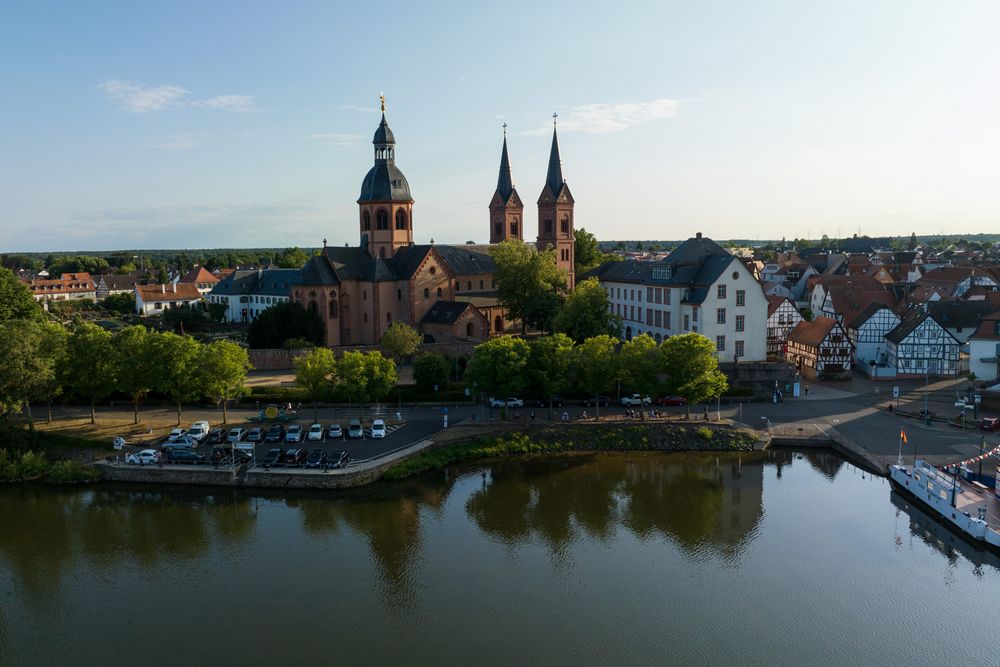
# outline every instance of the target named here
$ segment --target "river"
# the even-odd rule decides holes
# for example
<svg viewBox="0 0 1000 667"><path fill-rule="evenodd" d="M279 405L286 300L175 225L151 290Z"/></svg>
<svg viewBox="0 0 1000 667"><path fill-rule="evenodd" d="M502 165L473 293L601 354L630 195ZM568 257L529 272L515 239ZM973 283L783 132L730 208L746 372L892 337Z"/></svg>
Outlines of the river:
<svg viewBox="0 0 1000 667"><path fill-rule="evenodd" d="M649 664L832 665L855 664L1000 664L1000 558L973 549L892 493L886 480L863 473L829 452L774 451L749 455L665 454L595 454L465 465L394 484L381 484L337 496L307 493L262 495L232 491L104 486L65 489L16 485L0 489L0 665L80 665L543 664Z"/></svg>

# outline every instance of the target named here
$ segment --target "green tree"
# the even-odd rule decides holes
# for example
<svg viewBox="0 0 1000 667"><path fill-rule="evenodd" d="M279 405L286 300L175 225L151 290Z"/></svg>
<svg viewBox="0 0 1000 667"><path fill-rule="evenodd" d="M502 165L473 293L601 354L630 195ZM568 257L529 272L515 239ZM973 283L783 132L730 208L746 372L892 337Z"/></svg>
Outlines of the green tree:
<svg viewBox="0 0 1000 667"><path fill-rule="evenodd" d="M250 347L256 349L264 349L281 348L286 340L293 338L302 338L321 346L323 342L323 325L317 313L306 309L296 302L285 302L270 307L259 314L249 326L247 339Z"/></svg>
<svg viewBox="0 0 1000 667"><path fill-rule="evenodd" d="M690 414L690 404L704 402L725 392L728 386L727 378L718 368L715 345L705 336L695 333L690 333L670 337L660 345L661 367L666 370L668 391L685 398L688 404L688 414Z"/></svg>
<svg viewBox="0 0 1000 667"><path fill-rule="evenodd" d="M23 409L27 412L30 427L33 431L33 420L30 409L30 402L41 397L57 382L58 345L54 325L34 320L9 320L0 323L0 371L0 415L6 427L10 416Z"/></svg>
<svg viewBox="0 0 1000 667"><path fill-rule="evenodd" d="M647 334L641 334L624 343L619 352L619 360L622 385L629 391L639 392L644 396L652 396L659 391L662 385L663 376L656 342ZM646 411L641 411L644 419Z"/></svg>
<svg viewBox="0 0 1000 667"><path fill-rule="evenodd" d="M223 424L228 421L227 403L247 393L246 384L247 373L252 368L246 349L231 341L219 340L201 347L200 367L202 375L201 384L204 394L221 403L223 410Z"/></svg>
<svg viewBox="0 0 1000 667"><path fill-rule="evenodd" d="M380 340L380 344L387 354L397 359L412 355L419 349L423 339L422 335L405 323L399 322L393 322L383 334Z"/></svg>
<svg viewBox="0 0 1000 667"><path fill-rule="evenodd" d="M337 362L333 351L328 348L314 348L307 353L294 357L293 364L296 384L304 388L313 403L314 409L314 420L318 420L318 401L328 396L336 380Z"/></svg>
<svg viewBox="0 0 1000 667"><path fill-rule="evenodd" d="M398 378L395 364L378 351L373 351L366 353L347 351L343 355L337 364L338 387L340 394L353 402L361 403L383 398L395 385Z"/></svg>
<svg viewBox="0 0 1000 667"><path fill-rule="evenodd" d="M394 388L398 380L398 375L395 363L378 351L371 351L365 354L364 372L366 384L367 401L380 401Z"/></svg>
<svg viewBox="0 0 1000 667"><path fill-rule="evenodd" d="M48 424L52 422L52 416L51 407L53 399L63 393L64 388L63 377L60 371L66 358L68 333L65 327L55 322L48 321L42 323L42 329L41 346L38 352L45 364L45 371L35 378L35 384L31 399L36 401L44 400L46 404Z"/></svg>
<svg viewBox="0 0 1000 667"><path fill-rule="evenodd" d="M67 352L60 370L64 384L71 395L89 401L91 412L91 424L96 423L96 402L109 396L116 389L116 376L115 352L112 342L112 335L107 331L91 323L81 323L74 328L67 342Z"/></svg>
<svg viewBox="0 0 1000 667"><path fill-rule="evenodd" d="M199 304L184 304L164 310L161 317L162 323L165 328L184 333L203 330L209 327L210 323L209 315L203 305Z"/></svg>
<svg viewBox="0 0 1000 667"><path fill-rule="evenodd" d="M134 409L134 423L138 423L138 407L140 402L156 385L159 373L158 359L154 349L154 339L158 334L148 331L144 326L130 326L118 330L113 336L113 344L115 351L117 389L130 396Z"/></svg>
<svg viewBox="0 0 1000 667"><path fill-rule="evenodd" d="M0 267L0 321L19 320L34 320L41 319L42 315L41 307L35 300L28 287L20 281L14 273L8 269Z"/></svg>
<svg viewBox="0 0 1000 667"><path fill-rule="evenodd" d="M508 336L499 336L476 346L465 373L465 379L471 385L496 397L504 397L516 395L527 387L529 380L527 369L531 350L525 340Z"/></svg>
<svg viewBox="0 0 1000 667"><path fill-rule="evenodd" d="M616 353L617 339L606 334L602 334L587 339L575 348L574 360L577 382L580 388L597 399L603 392L610 392L619 379L620 375L619 359ZM599 399L594 406L598 417L600 413Z"/></svg>
<svg viewBox="0 0 1000 667"><path fill-rule="evenodd" d="M621 329L621 318L610 311L610 303L606 293L596 278L590 278L578 284L562 305L554 319L553 326L556 331L566 334L577 342L603 334L614 337L619 336Z"/></svg>
<svg viewBox="0 0 1000 667"><path fill-rule="evenodd" d="M578 275L587 270L596 266L600 263L601 255L596 237L582 228L574 230L574 267L575 271Z"/></svg>
<svg viewBox="0 0 1000 667"><path fill-rule="evenodd" d="M181 424L183 403L196 400L203 395L202 377L199 363L201 359L201 345L190 336L182 336L169 332L164 332L151 338L152 355L155 361L156 371L153 388L159 392L170 397L177 406L177 426Z"/></svg>
<svg viewBox="0 0 1000 667"><path fill-rule="evenodd" d="M124 314L132 314L136 313L136 300L134 292L124 292L122 293L112 294L105 298L101 303L102 307L108 310Z"/></svg>
<svg viewBox="0 0 1000 667"><path fill-rule="evenodd" d="M448 382L452 369L452 364L444 355L437 353L426 353L416 358L413 362L413 375L416 383L421 389L432 390L436 386L442 386Z"/></svg>
<svg viewBox="0 0 1000 667"><path fill-rule="evenodd" d="M532 383L539 397L549 401L549 416L551 419L552 399L555 395L566 391L569 385L569 378L573 360L574 341L563 333L557 333L536 339L530 343L529 371Z"/></svg>
<svg viewBox="0 0 1000 667"><path fill-rule="evenodd" d="M300 269L311 257L304 251L297 247L293 247L286 249L279 254L277 258L277 265L281 268L289 268Z"/></svg>
<svg viewBox="0 0 1000 667"><path fill-rule="evenodd" d="M566 288L565 274L557 268L555 250L551 248L540 252L533 246L515 238L490 247L490 253L494 261L498 301L504 306L510 319L521 320L523 334L529 326L536 327L545 323L552 311L552 297Z"/></svg>

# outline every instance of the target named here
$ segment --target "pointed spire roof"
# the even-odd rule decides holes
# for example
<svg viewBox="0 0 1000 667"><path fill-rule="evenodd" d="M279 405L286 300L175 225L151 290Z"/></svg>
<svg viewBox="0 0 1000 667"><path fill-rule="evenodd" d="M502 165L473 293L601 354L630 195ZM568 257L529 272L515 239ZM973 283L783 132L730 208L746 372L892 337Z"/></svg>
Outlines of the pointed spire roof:
<svg viewBox="0 0 1000 667"><path fill-rule="evenodd" d="M565 181L562 174L560 157L556 127L556 120L557 115L553 113L553 134L547 175L546 180L546 185L554 197L558 195Z"/></svg>
<svg viewBox="0 0 1000 667"><path fill-rule="evenodd" d="M514 191L511 168L509 161L507 144L506 139L506 124L504 124L504 134L497 186L497 191L504 202L508 202Z"/></svg>

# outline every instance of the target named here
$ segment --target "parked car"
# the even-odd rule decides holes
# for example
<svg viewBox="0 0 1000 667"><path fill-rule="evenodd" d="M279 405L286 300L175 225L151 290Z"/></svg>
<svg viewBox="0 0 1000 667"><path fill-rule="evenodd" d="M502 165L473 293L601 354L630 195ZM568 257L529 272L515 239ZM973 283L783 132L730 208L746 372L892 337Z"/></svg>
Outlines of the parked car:
<svg viewBox="0 0 1000 667"><path fill-rule="evenodd" d="M197 463L204 462L206 456L189 449L175 449L171 448L166 451L166 463L189 463L193 464Z"/></svg>
<svg viewBox="0 0 1000 667"><path fill-rule="evenodd" d="M386 429L384 420L380 419L376 419L372 421L371 432L371 437L375 439L380 439L386 437Z"/></svg>
<svg viewBox="0 0 1000 667"><path fill-rule="evenodd" d="M170 441L168 441L163 444L163 449L194 449L199 444L191 436L182 436Z"/></svg>
<svg viewBox="0 0 1000 667"><path fill-rule="evenodd" d="M187 434L200 443L203 442L210 432L210 427L208 421L198 421L193 423Z"/></svg>
<svg viewBox="0 0 1000 667"><path fill-rule="evenodd" d="M335 438L339 439L343 437L343 429L339 423L331 423L328 429L327 436L332 439Z"/></svg>
<svg viewBox="0 0 1000 667"><path fill-rule="evenodd" d="M227 438L228 442L233 443L240 442L245 440L247 435L247 429L240 427L235 427L230 429Z"/></svg>
<svg viewBox="0 0 1000 667"><path fill-rule="evenodd" d="M254 461L256 457L255 452L255 445L252 443L238 443L233 446L232 450L237 459L241 459L245 462L250 462Z"/></svg>
<svg viewBox="0 0 1000 667"><path fill-rule="evenodd" d="M291 424L288 428L285 435L285 441L288 443L299 443L302 439L302 430L300 426L296 424Z"/></svg>
<svg viewBox="0 0 1000 667"><path fill-rule="evenodd" d="M493 408L501 408L505 407L512 408L523 408L524 404L523 400L518 398L508 398L502 399L490 398L490 406Z"/></svg>
<svg viewBox="0 0 1000 667"><path fill-rule="evenodd" d="M171 442L181 437L187 436L188 432L186 429L178 428L173 428L169 433L167 437L167 442Z"/></svg>
<svg viewBox="0 0 1000 667"><path fill-rule="evenodd" d="M211 429L207 438L207 444L220 444L226 441L226 430L220 427Z"/></svg>
<svg viewBox="0 0 1000 667"><path fill-rule="evenodd" d="M346 466L350 460L350 456L348 452L344 451L338 451L340 452L335 452L329 457L330 467L333 468L342 468Z"/></svg>
<svg viewBox="0 0 1000 667"><path fill-rule="evenodd" d="M985 417L981 420L980 429L988 431L995 431L1000 430L1000 417Z"/></svg>
<svg viewBox="0 0 1000 667"><path fill-rule="evenodd" d="M159 462L161 458L160 452L152 449L145 449L138 452L126 455L126 464L147 465L154 464Z"/></svg>
<svg viewBox="0 0 1000 667"><path fill-rule="evenodd" d="M312 468L320 467L327 463L328 457L327 453L321 449L314 449L309 455L306 461L306 466Z"/></svg>
<svg viewBox="0 0 1000 667"><path fill-rule="evenodd" d="M274 466L281 465L283 458L283 450L280 448L272 448L267 453L263 459L263 464L265 465Z"/></svg>
<svg viewBox="0 0 1000 667"><path fill-rule="evenodd" d="M323 439L324 431L322 424L318 423L315 423L311 425L309 430L307 434L307 439L310 441L320 441Z"/></svg>
<svg viewBox="0 0 1000 667"><path fill-rule="evenodd" d="M358 438L363 438L364 434L364 430L359 419L351 419L349 423L348 430L348 437L357 439Z"/></svg>
<svg viewBox="0 0 1000 667"><path fill-rule="evenodd" d="M285 429L283 425L279 424L274 424L269 429L265 438L265 442L283 442L285 435Z"/></svg>
<svg viewBox="0 0 1000 667"><path fill-rule="evenodd" d="M265 434L263 428L259 427L255 427L250 429L247 435L246 441L252 443L258 443L263 441Z"/></svg>
<svg viewBox="0 0 1000 667"><path fill-rule="evenodd" d="M653 400L649 397L643 397L638 392L630 396L625 396L621 398L621 406L643 406L650 405Z"/></svg>
<svg viewBox="0 0 1000 667"><path fill-rule="evenodd" d="M283 459L284 465L296 466L304 464L308 456L306 451L301 448L289 448L285 453Z"/></svg>
<svg viewBox="0 0 1000 667"><path fill-rule="evenodd" d="M654 401L655 404L661 406L682 406L686 404L686 398L679 396L659 396Z"/></svg>
<svg viewBox="0 0 1000 667"><path fill-rule="evenodd" d="M591 396L582 401L582 405L586 407L593 407L596 405L606 407L611 405L611 400L609 397L601 395L596 397Z"/></svg>
<svg viewBox="0 0 1000 667"><path fill-rule="evenodd" d="M551 399L546 398L538 399L534 402L535 407L546 408L550 406L557 407L564 407L564 399L560 396L556 395L551 397Z"/></svg>

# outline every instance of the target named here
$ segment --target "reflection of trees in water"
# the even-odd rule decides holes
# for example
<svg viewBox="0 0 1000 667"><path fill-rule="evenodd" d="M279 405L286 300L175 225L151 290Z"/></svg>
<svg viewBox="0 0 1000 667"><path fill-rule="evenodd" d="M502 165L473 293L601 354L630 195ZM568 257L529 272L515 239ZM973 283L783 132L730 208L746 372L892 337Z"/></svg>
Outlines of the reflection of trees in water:
<svg viewBox="0 0 1000 667"><path fill-rule="evenodd" d="M473 494L466 503L467 514L484 532L508 544L527 543L535 534L548 542L557 553L574 541L580 528L593 538L607 540L621 524L643 540L655 534L669 538L692 556L710 549L728 559L737 557L753 537L762 512L761 500L763 455L612 455L562 457L546 461L505 462L493 465L493 484Z"/></svg>
<svg viewBox="0 0 1000 667"><path fill-rule="evenodd" d="M0 493L0 556L16 574L17 580L33 594L27 598L37 600L53 596L60 588L65 568L74 566L76 559L84 559L98 571L132 565L148 568L163 562L194 559L204 554L213 540L229 543L244 542L255 526L256 515L248 498L241 495L206 496L193 493L167 493L100 488L85 491L54 489L42 487L17 487Z"/></svg>

